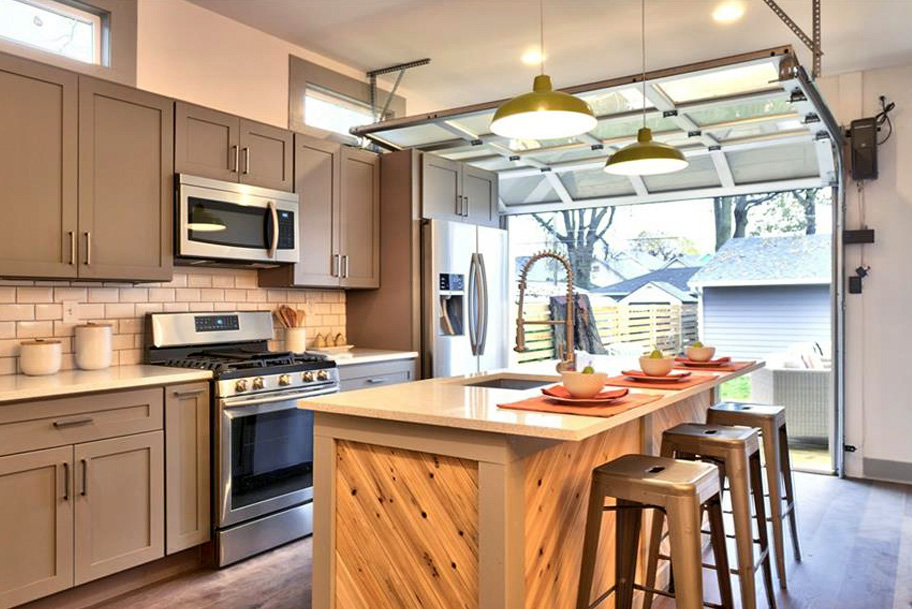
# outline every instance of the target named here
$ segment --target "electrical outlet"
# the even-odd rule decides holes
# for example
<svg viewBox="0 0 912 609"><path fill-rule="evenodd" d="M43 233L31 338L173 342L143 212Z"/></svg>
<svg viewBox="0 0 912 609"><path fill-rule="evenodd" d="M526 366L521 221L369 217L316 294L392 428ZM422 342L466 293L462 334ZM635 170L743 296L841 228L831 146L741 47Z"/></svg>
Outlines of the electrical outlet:
<svg viewBox="0 0 912 609"><path fill-rule="evenodd" d="M79 301L65 301L62 303L63 307L63 323L79 323L80 319L78 313Z"/></svg>

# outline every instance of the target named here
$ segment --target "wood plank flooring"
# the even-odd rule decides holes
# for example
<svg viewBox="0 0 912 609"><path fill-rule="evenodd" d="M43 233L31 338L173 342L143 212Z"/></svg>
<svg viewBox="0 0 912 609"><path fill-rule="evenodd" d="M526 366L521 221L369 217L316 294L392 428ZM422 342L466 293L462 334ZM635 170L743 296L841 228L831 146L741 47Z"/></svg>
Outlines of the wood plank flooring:
<svg viewBox="0 0 912 609"><path fill-rule="evenodd" d="M796 475L799 525L804 559L802 563L792 562L789 548L789 590L779 590L777 598L779 609L912 609L912 487L898 485L840 480L833 477L800 473ZM104 609L310 609L311 541L306 539L220 571L201 571L155 585L95 607ZM663 600L654 604L655 609L670 609L675 603ZM767 607L761 593L759 608ZM707 581L712 582L713 574L707 570Z"/></svg>

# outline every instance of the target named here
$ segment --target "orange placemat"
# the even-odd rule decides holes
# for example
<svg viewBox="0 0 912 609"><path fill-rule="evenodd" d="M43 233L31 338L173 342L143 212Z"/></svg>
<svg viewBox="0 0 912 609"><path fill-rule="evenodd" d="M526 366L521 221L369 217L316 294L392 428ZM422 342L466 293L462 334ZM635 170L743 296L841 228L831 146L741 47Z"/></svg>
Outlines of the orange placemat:
<svg viewBox="0 0 912 609"><path fill-rule="evenodd" d="M670 390L674 391L686 389L716 379L718 375L714 374L693 374L686 380L675 383L666 383L630 380L623 375L607 378L606 385L621 387L628 387L646 389L651 389Z"/></svg>
<svg viewBox="0 0 912 609"><path fill-rule="evenodd" d="M741 370L750 366L754 365L757 361L733 361L717 366L712 367L694 366L688 366L683 360L677 359L674 368L684 370L710 372L733 372Z"/></svg>
<svg viewBox="0 0 912 609"><path fill-rule="evenodd" d="M550 400L543 395L530 398L516 402L498 405L499 408L562 414L602 417L611 417L659 399L660 396L644 394L635 394L631 393L614 401L609 405L587 406L575 406L559 404Z"/></svg>

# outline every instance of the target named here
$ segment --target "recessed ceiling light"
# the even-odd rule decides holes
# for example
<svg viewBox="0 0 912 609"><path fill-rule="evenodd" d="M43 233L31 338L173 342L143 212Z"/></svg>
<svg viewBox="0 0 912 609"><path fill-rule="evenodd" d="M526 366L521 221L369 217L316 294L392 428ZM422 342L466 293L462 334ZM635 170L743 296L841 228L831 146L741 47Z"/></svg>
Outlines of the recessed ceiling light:
<svg viewBox="0 0 912 609"><path fill-rule="evenodd" d="M743 16L745 11L745 7L742 1L738 0L728 0L717 5L712 14L713 19L717 22L725 24L735 22Z"/></svg>
<svg viewBox="0 0 912 609"><path fill-rule="evenodd" d="M542 55L541 50L537 47L526 50L521 56L521 60L524 64L537 66L541 63L544 58Z"/></svg>

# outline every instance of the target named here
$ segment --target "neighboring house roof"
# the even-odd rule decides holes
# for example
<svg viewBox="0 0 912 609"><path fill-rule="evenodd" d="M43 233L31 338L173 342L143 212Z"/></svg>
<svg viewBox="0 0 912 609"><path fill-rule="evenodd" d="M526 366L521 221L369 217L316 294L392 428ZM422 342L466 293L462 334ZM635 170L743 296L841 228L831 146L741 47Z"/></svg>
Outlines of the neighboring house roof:
<svg viewBox="0 0 912 609"><path fill-rule="evenodd" d="M663 267L664 268L702 267L712 258L713 254L679 254L667 262Z"/></svg>
<svg viewBox="0 0 912 609"><path fill-rule="evenodd" d="M732 286L751 285L824 284L831 282L832 266L832 243L830 234L744 238L732 238L724 244L708 264L690 278L690 287Z"/></svg>
<svg viewBox="0 0 912 609"><path fill-rule="evenodd" d="M682 290L674 285L664 281L650 281L623 298L622 302L629 303L637 302L638 294L642 293L645 299L638 302L650 302L652 299L645 295L650 292L654 293L654 289L658 289L682 303L694 303L698 302L698 298L688 291Z"/></svg>
<svg viewBox="0 0 912 609"><path fill-rule="evenodd" d="M632 293L643 286L651 282L666 283L686 293L690 291L688 284L692 276L700 270L698 267L686 267L684 268L665 268L653 271L613 285L595 289L594 292L623 297Z"/></svg>

